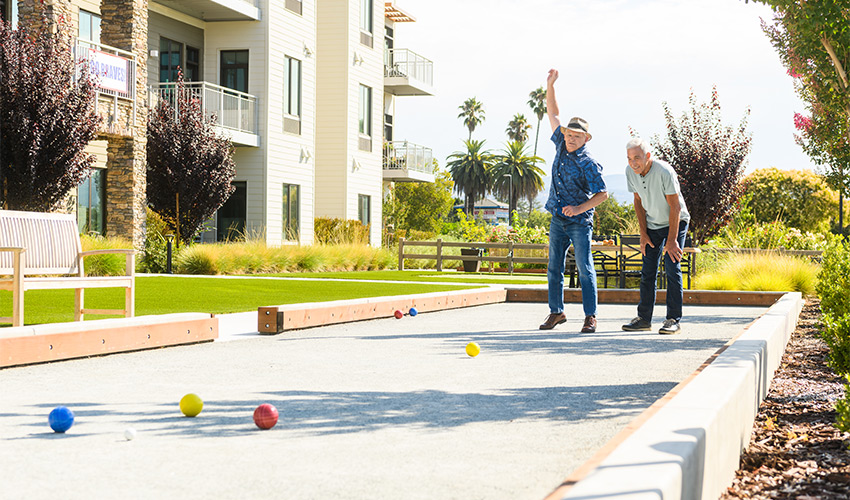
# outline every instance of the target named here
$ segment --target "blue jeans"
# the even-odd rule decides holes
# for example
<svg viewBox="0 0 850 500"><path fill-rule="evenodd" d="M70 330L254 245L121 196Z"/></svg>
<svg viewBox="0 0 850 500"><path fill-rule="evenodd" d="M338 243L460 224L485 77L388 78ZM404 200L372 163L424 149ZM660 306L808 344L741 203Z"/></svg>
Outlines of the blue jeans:
<svg viewBox="0 0 850 500"><path fill-rule="evenodd" d="M559 313L564 311L564 274L567 249L573 244L576 262L582 294L583 309L586 316L595 316L597 312L597 291L596 274L591 251L591 244L592 226L575 223L564 218L553 215L550 225L549 238L549 260L547 272L548 280L548 300L551 313Z"/></svg>
<svg viewBox="0 0 850 500"><path fill-rule="evenodd" d="M651 322L655 302L656 280L661 257L669 232L669 227L658 229L648 229L648 236L654 248L647 245L642 261L642 266L640 288L640 301L638 307L638 317ZM678 321L682 318L683 291L681 267L679 262L673 262L668 255L664 253L667 282L667 293L666 298L667 314L666 318ZM688 221L680 221L677 238L680 248L684 248L684 244L688 227Z"/></svg>

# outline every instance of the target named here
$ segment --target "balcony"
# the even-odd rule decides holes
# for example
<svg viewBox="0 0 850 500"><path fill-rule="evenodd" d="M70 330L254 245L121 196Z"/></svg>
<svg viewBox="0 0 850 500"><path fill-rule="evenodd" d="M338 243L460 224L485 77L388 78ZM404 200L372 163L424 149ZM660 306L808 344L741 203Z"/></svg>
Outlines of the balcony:
<svg viewBox="0 0 850 500"><path fill-rule="evenodd" d="M185 90L191 94L192 98L199 99L204 117L214 117L216 126L223 135L230 137L234 144L255 147L259 147L257 101L255 96L206 82L185 82ZM177 114L175 103L177 95L177 83L171 82L152 84L149 95L149 105L152 110L164 99L168 101Z"/></svg>
<svg viewBox="0 0 850 500"><path fill-rule="evenodd" d="M258 5L258 0L150 0L149 9L156 11L156 4L163 6L207 22L238 21L260 21L260 11Z"/></svg>
<svg viewBox="0 0 850 500"><path fill-rule="evenodd" d="M407 49L386 49L385 54L385 71L384 88L386 92L397 96L434 95L433 84L433 62Z"/></svg>
<svg viewBox="0 0 850 500"><path fill-rule="evenodd" d="M384 143L383 154L383 180L397 182L431 182L435 181L432 149L404 141L391 141Z"/></svg>
<svg viewBox="0 0 850 500"><path fill-rule="evenodd" d="M134 102L136 91L136 65L134 53L83 39L77 39L74 45L74 59L79 63L85 60L89 70L97 79L96 85L98 93Z"/></svg>

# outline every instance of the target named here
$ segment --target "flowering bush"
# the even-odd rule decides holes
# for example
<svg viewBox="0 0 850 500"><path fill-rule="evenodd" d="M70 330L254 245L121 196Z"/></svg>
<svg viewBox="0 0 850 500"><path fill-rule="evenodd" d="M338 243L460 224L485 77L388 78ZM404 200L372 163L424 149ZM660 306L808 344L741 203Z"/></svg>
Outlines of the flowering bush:
<svg viewBox="0 0 850 500"><path fill-rule="evenodd" d="M781 248L797 250L824 250L840 236L830 234L803 232L796 228L790 228L780 221L766 223L734 224L726 227L714 238L709 241L708 247L731 248L747 248L776 249Z"/></svg>

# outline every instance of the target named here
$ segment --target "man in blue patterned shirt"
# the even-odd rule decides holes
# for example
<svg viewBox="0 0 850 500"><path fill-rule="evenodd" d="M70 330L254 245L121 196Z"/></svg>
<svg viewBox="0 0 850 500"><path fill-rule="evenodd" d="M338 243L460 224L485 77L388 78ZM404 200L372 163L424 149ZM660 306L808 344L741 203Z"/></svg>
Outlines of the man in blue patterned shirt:
<svg viewBox="0 0 850 500"><path fill-rule="evenodd" d="M545 207L552 215L549 234L548 296L550 314L539 328L544 331L566 322L563 299L564 273L567 250L572 243L582 292L582 300L585 318L581 332L586 333L596 332L597 282L591 247L594 208L608 198L607 189L602 176L602 166L589 155L585 144L591 139L586 120L578 117L571 118L566 126L561 126L554 88L554 84L558 77L558 70L551 69L547 78L547 112L553 132L552 139L556 147L556 156L552 166L550 193Z"/></svg>

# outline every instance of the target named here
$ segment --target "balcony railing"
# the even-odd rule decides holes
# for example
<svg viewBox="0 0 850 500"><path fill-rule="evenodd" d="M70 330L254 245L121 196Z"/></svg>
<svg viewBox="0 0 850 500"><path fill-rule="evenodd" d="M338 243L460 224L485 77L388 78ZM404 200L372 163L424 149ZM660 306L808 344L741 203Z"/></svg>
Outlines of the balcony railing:
<svg viewBox="0 0 850 500"><path fill-rule="evenodd" d="M101 94L134 101L136 92L136 61L133 53L113 47L82 39L77 39L73 47L75 61L79 64L87 60L89 70L96 78L97 91Z"/></svg>
<svg viewBox="0 0 850 500"><path fill-rule="evenodd" d="M385 77L389 78L396 77L400 77L417 80L429 86L433 86L433 62L407 49L387 49L385 52Z"/></svg>
<svg viewBox="0 0 850 500"><path fill-rule="evenodd" d="M410 143L407 141L390 141L384 143L383 156L383 170L412 170L434 175L433 157L432 149L426 147Z"/></svg>
<svg viewBox="0 0 850 500"><path fill-rule="evenodd" d="M185 91L190 93L191 98L199 99L204 117L214 117L215 124L223 128L256 135L258 130L257 115L257 97L241 92L206 82L185 82ZM178 92L176 83L169 82L151 85L150 98L150 106L152 110L163 100L167 100L177 115L178 111L176 101Z"/></svg>

